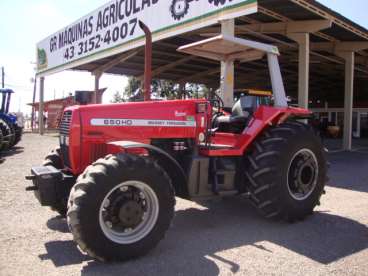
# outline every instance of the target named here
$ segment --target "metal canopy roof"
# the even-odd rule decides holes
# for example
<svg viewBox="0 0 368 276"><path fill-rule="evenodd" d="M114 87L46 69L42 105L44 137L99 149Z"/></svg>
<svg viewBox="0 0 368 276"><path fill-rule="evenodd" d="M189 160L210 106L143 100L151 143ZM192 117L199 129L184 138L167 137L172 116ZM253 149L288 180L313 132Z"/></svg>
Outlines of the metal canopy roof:
<svg viewBox="0 0 368 276"><path fill-rule="evenodd" d="M337 43L346 41L353 42L368 42L368 30L352 22L341 15L312 0L258 0L258 13L241 17L236 19L235 36L277 46L281 51L280 61L287 94L293 96L297 95L298 75L298 45L286 35L287 31L267 32L257 29L257 25L267 23L284 23L287 29L288 22L295 22L309 20L329 20L333 23L331 27L311 34L310 81L310 96L311 100L324 99L331 101L342 101L344 88L344 60L335 55L333 51ZM153 48L153 77L180 82L202 83L214 88L219 87L220 77L220 67L218 61L187 55L176 51L178 47L218 35L220 31L220 24L198 30L179 36L154 43ZM270 89L266 58L254 61L235 63L235 88L245 88ZM368 100L368 50L361 50L356 53L356 69L355 96L361 100ZM138 53L105 71L107 73L126 75L138 77L143 76L144 52L143 48L138 49ZM74 68L75 70L98 71L104 64L116 60L120 56L111 56L111 57L103 59Z"/></svg>
<svg viewBox="0 0 368 276"><path fill-rule="evenodd" d="M261 43L248 40L241 39L224 35L220 35L208 39L182 46L178 48L178 52L186 53L192 55L206 58L219 61L225 61L230 60L234 61L237 60L241 61L256 57L255 59L259 59L263 57L265 53L270 53L280 55L277 47L266 44Z"/></svg>

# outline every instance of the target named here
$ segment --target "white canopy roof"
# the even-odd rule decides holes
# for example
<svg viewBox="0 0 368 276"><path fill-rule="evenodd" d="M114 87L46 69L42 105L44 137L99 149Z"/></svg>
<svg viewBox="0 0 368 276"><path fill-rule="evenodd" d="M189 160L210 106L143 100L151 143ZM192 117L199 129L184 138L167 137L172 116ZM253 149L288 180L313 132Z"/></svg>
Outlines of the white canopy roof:
<svg viewBox="0 0 368 276"><path fill-rule="evenodd" d="M237 60L260 59L267 53L279 55L279 49L275 46L248 40L226 35L220 35L211 38L179 47L177 51L214 60L220 61L233 60Z"/></svg>

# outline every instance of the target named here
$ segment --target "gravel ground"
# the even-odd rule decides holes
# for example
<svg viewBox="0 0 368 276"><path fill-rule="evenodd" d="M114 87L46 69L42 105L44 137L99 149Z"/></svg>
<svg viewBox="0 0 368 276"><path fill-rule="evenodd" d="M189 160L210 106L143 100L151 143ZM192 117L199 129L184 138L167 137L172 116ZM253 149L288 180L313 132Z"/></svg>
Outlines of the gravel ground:
<svg viewBox="0 0 368 276"><path fill-rule="evenodd" d="M80 253L73 242L65 221L47 208L41 208L32 194L25 191L26 182L23 177L28 174L31 166L40 164L43 158L57 143L57 138L50 136L41 137L27 133L17 149L6 156L0 168L0 275L170 275L210 275L253 274L316 275L368 275L368 151L330 154L331 167L330 172L331 180L321 204L313 216L303 222L291 224L269 222L259 217L243 198L218 200L202 205L178 199L176 216L172 227L158 247L145 257L125 263L105 264L94 261Z"/></svg>

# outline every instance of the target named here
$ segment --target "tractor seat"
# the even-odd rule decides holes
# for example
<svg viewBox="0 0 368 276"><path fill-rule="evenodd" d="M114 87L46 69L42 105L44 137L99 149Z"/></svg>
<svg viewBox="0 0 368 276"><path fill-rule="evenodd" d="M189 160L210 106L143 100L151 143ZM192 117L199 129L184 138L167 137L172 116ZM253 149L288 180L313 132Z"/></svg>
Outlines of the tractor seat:
<svg viewBox="0 0 368 276"><path fill-rule="evenodd" d="M234 105L232 109L232 114L230 115L225 116L220 116L216 118L216 122L218 126L220 126L224 124L242 124L246 125L253 114L257 107L257 98L253 96L242 96Z"/></svg>

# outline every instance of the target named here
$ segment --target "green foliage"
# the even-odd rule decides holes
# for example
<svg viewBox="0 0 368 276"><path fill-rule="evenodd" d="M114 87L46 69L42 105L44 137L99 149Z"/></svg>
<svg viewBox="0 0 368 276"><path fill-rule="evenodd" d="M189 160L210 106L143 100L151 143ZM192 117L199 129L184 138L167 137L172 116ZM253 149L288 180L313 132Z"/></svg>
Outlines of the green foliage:
<svg viewBox="0 0 368 276"><path fill-rule="evenodd" d="M208 97L209 89L204 85L197 84L191 83L186 83L183 91L180 91L180 85L172 81L165 80L159 79L154 79L151 86L152 94L153 98L158 98L170 100L176 99L189 98L203 98ZM128 77L128 83L124 90L125 91L124 95L126 99L132 98L137 89L141 88L141 82L137 78L133 77ZM134 99L144 99L142 94L139 98L136 94Z"/></svg>
<svg viewBox="0 0 368 276"><path fill-rule="evenodd" d="M119 91L116 91L114 95L113 96L113 100L112 98L111 103L120 103L125 101L123 97L122 96Z"/></svg>
<svg viewBox="0 0 368 276"><path fill-rule="evenodd" d="M128 83L124 90L124 96L127 96L125 97L130 98L132 96L133 96L137 89L139 89L141 86L141 81L134 77L129 77L128 79Z"/></svg>

